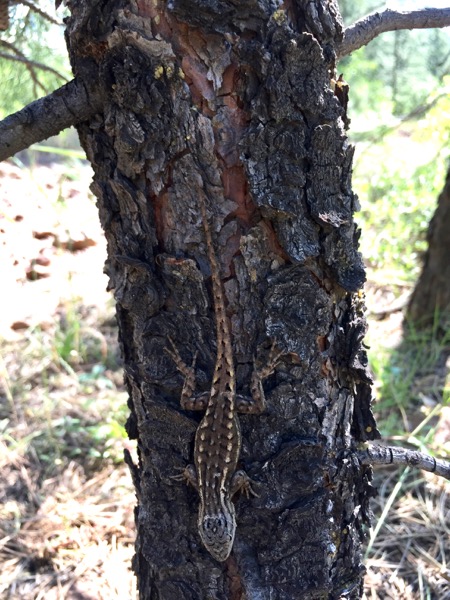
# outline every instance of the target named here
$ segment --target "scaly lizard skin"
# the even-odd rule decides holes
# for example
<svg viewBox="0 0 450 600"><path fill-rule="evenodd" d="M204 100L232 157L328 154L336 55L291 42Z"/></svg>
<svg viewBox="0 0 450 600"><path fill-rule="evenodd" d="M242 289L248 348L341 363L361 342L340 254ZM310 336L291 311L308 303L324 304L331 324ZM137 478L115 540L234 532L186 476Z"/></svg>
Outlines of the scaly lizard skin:
<svg viewBox="0 0 450 600"><path fill-rule="evenodd" d="M254 494L248 476L237 468L242 443L238 412L258 414L265 409L265 400L261 381L273 372L281 354L271 350L268 365L260 371L254 369L251 382L252 400L236 394L236 379L230 327L225 308L225 301L219 266L214 248L203 197L200 205L212 280L217 340L217 357L210 391L195 397L195 356L191 367L186 366L171 339L172 350L166 349L185 378L180 401L184 410L206 410L205 414L198 427L195 438L194 464L187 467L179 478L185 479L198 490L200 501L198 528L201 539L208 552L218 561L226 561L232 549L236 530L235 509L231 498L241 488L248 497L250 493Z"/></svg>

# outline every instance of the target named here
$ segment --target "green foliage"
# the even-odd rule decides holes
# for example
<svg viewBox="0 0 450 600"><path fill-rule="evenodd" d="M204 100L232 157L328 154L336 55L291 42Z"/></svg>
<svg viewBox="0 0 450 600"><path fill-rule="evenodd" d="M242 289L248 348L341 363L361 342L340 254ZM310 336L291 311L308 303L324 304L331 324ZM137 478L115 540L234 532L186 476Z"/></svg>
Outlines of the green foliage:
<svg viewBox="0 0 450 600"><path fill-rule="evenodd" d="M436 314L433 328L417 330L412 323L406 323L401 344L393 349L386 348L381 342L371 343L369 331L369 341L371 348L368 353L371 365L376 378L380 382L379 393L379 400L376 407L383 424L383 434L390 436L403 435L408 443L417 446L421 451L426 451L425 444L433 433L431 420L444 406L450 406L449 388L443 390L430 386L430 381L445 359L450 343L450 330L445 325L445 316ZM414 408L420 408L423 416L418 423L411 422L411 416L414 412ZM424 394L427 394L428 401L424 403Z"/></svg>
<svg viewBox="0 0 450 600"><path fill-rule="evenodd" d="M95 423L85 428L91 442L89 446L88 455L93 458L100 459L113 459L115 462L123 460L123 441L127 439L126 431L124 427L129 414L129 410L127 406L127 394L124 392L119 394L115 393L110 394L106 413ZM87 410L95 410L97 403L97 399L91 396L86 399L85 406ZM110 380L103 376L100 377L110 385Z"/></svg>
<svg viewBox="0 0 450 600"><path fill-rule="evenodd" d="M81 344L80 334L81 324L74 311L69 311L66 318L64 320L64 324L56 331L54 341L54 348L57 355L61 359L66 363L72 362L77 363L85 360L85 349Z"/></svg>
<svg viewBox="0 0 450 600"><path fill-rule="evenodd" d="M350 135L357 141L353 185L360 199L361 212L355 216L362 230L361 250L369 268L369 278L400 292L414 285L421 266L421 257L426 248L426 235L429 221L435 209L437 199L443 187L448 166L450 125L450 77L446 76L450 54L448 33L441 31L418 31L383 35L340 63L339 70L350 84ZM441 376L435 378L450 343L448 332L444 337L438 327L424 332L405 327L403 340L397 348L387 347L386 334L377 339L377 323L372 323L368 335L370 365L375 374L378 401L375 408L383 436L393 437L423 450L432 449L434 421L443 406L448 406L449 394ZM413 46L422 48L419 54ZM370 10L360 12L357 18Z"/></svg>
<svg viewBox="0 0 450 600"><path fill-rule="evenodd" d="M338 66L338 71L343 73L350 86L350 110L352 118L352 129L355 129L354 113L359 113L364 121L367 130L367 123L383 122L392 115L406 115L422 103L441 83L443 76L450 72L450 36L444 30L424 30L402 30L383 34L341 61ZM369 13L383 10L387 7L382 3L369 0L360 0L356 3L341 0L339 4L347 26Z"/></svg>
<svg viewBox="0 0 450 600"><path fill-rule="evenodd" d="M58 156L59 157L67 159L67 162L68 168L72 159L75 165L80 160L85 159L86 155L84 151L78 150L71 148L63 148L56 146L49 146L41 144L34 146L33 150L40 153L46 153ZM68 178L75 178L75 175L67 175ZM71 144L77 143L72 140Z"/></svg>
<svg viewBox="0 0 450 600"><path fill-rule="evenodd" d="M63 27L50 22L39 14L21 4L11 4L10 9L10 26L7 32L2 32L0 39L0 51L10 56L18 56L44 65L55 71L50 71L31 65L27 65L21 62L0 58L0 78L2 82L0 118L21 109L25 105L57 88L71 78L67 55L64 48ZM53 17L55 16L54 4L48 0L39 2L39 8L47 12Z"/></svg>
<svg viewBox="0 0 450 600"><path fill-rule="evenodd" d="M80 381L86 384L93 381L97 384L102 378L102 374L106 366L114 368L115 364L115 356L110 355L104 336L96 328L83 324L83 306L73 299L60 309L59 327L55 330L52 347L52 354L59 363L69 372L78 365L88 366L93 365L91 373L82 373Z"/></svg>
<svg viewBox="0 0 450 600"><path fill-rule="evenodd" d="M357 218L363 231L361 239L361 250L369 266L385 271L384 281L405 282L414 282L421 265L420 258L426 248L426 234L429 221L434 211L437 199L445 180L448 153L447 142L450 132L450 100L443 87L442 93L428 99L432 107L422 120L408 123L386 135L381 143L364 142L358 144L353 183L360 200L362 209Z"/></svg>
<svg viewBox="0 0 450 600"><path fill-rule="evenodd" d="M112 369L119 370L119 365L105 351L98 352L97 361L86 365L86 360L95 360L95 353L86 342L86 331L95 340L94 331L82 324L75 308L67 318L64 327L51 333L37 329L29 331L21 346L20 354L13 360L17 364L15 377L11 379L6 368L0 373L3 385L7 393L8 404L0 409L0 428L5 431L4 440L10 451L24 457L37 455L46 472L51 472L55 467L76 458L96 469L99 462L106 460L117 462L123 460L123 442L126 437L124 426L128 413L126 402L126 393L117 389ZM6 360L11 364L6 344L2 349ZM110 369L105 365L110 362Z"/></svg>
<svg viewBox="0 0 450 600"><path fill-rule="evenodd" d="M27 435L16 439L6 433L9 423L7 419L0 423L0 429L5 426L5 439L11 450L25 456L29 454L37 454L41 463L46 463L49 470L67 460L78 458L87 463L91 462L93 467L99 459L120 462L123 458L123 441L127 438L125 427L126 394L113 391L108 395L103 397L100 402L97 398L88 398L84 403L84 411L72 413L64 401L53 397L51 393L43 395L41 402L33 406L28 412L27 418L33 423L33 430Z"/></svg>
<svg viewBox="0 0 450 600"><path fill-rule="evenodd" d="M339 0L339 7L346 27L365 15L384 8L384 2L377 0Z"/></svg>
<svg viewBox="0 0 450 600"><path fill-rule="evenodd" d="M357 218L362 228L361 250L369 266L369 277L395 290L397 285L404 292L405 284L412 287L421 267L421 254L426 250L426 234L429 221L435 209L437 198L443 187L448 166L448 140L450 133L450 99L446 85L450 85L450 78L446 78L442 89L426 100L430 108L421 119L400 124L381 139L377 132L374 143L366 141L357 145L360 151L355 162L354 187L360 197L362 209ZM385 337L376 340L377 325L373 323L369 329L368 342L370 346L369 359L376 378L379 399L376 409L383 435L399 437L422 450L432 441L431 419L449 402L448 392L442 392L442 383L434 389L429 388L450 344L449 328L441 325L446 315L436 315L435 327L430 330L418 331L410 325L404 327L402 343L395 349L387 347Z"/></svg>

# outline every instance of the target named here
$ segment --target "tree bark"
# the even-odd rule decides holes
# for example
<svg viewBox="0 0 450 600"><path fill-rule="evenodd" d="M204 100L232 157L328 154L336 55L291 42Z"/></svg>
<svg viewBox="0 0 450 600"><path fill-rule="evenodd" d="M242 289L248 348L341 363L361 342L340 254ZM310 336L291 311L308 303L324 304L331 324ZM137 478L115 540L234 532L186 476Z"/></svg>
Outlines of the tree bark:
<svg viewBox="0 0 450 600"><path fill-rule="evenodd" d="M8 29L9 25L9 0L0 0L0 31L5 31Z"/></svg>
<svg viewBox="0 0 450 600"><path fill-rule="evenodd" d="M170 2L69 0L68 45L75 76L107 91L103 114L78 125L80 139L95 172L93 185L108 246L107 271L115 297L130 409L128 433L138 441L138 465L131 464L138 500L136 512L137 541L134 567L142 600L361 598L363 571L361 552L369 511L371 469L357 458L359 443L378 436L370 408L370 378L362 342L366 327L359 290L365 279L353 214L357 202L350 185L353 150L345 135L342 108L329 86L334 67L335 48L342 38L342 25L336 4L327 0L297 0L278 10L267 0L232 1L174 0ZM225 563L216 562L202 546L197 528L198 494L172 477L192 460L194 434L201 415L181 410L179 401L183 380L165 350L170 335L188 365L198 350L196 373L202 392L210 389L216 355L213 300L210 295L210 275L198 198L204 197L221 268L231 329L239 393L248 393L254 358L261 365L274 343L284 354L274 374L264 382L268 406L264 415L240 417L243 440L240 464L253 479L257 497L236 499L237 533L232 554Z"/></svg>
<svg viewBox="0 0 450 600"><path fill-rule="evenodd" d="M428 248L425 255L423 268L410 300L407 311L407 317L417 325L424 326L432 324L437 316L448 315L450 311L450 282L449 239L450 209L450 169L449 169L444 187L438 199L438 205L429 225L427 236Z"/></svg>

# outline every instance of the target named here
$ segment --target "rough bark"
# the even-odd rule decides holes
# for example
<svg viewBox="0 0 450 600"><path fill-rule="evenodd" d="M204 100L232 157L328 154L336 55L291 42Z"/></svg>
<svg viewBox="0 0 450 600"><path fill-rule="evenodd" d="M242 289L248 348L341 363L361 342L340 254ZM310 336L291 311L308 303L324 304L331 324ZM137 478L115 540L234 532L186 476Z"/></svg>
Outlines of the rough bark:
<svg viewBox="0 0 450 600"><path fill-rule="evenodd" d="M407 316L418 325L424 326L432 324L437 314L442 315L450 313L450 272L449 249L450 203L450 169L449 169L444 187L438 199L438 205L429 226L427 235L428 247L424 260L423 268L410 300L407 311Z"/></svg>
<svg viewBox="0 0 450 600"><path fill-rule="evenodd" d="M360 598L362 591L361 549L368 517L371 471L357 459L357 445L378 435L370 409L370 380L362 339L366 328L359 291L365 275L357 248L358 232L353 221L356 200L350 185L353 150L346 137L342 120L343 110L328 84L343 27L335 4L326 0L297 0L278 10L270 0L228 1L174 0L170 2L71 0L67 36L74 73L85 81L99 82L109 92L102 115L78 126L81 141L95 172L93 186L108 244L107 270L117 303L117 316L130 401L129 436L138 440L139 463L132 467L138 499L136 513L137 541L134 565L142 600ZM215 358L214 314L209 284L209 270L198 201L204 195L220 262L232 332L239 391L248 392L254 357L262 362L273 342L284 352L282 362L264 385L269 407L263 416L240 416L243 438L241 465L254 480L258 497L236 499L238 528L233 553L225 563L217 563L202 547L197 529L198 499L194 491L171 477L192 460L193 437L200 416L180 410L179 399L183 381L165 350L169 334L188 364L198 349L197 376L201 390L209 390Z"/></svg>
<svg viewBox="0 0 450 600"><path fill-rule="evenodd" d="M99 92L90 82L90 94L86 97L82 82L75 80L8 117L0 123L0 160L4 160L35 143L57 134L65 129L82 121L96 113L102 105ZM450 24L450 9L438 9L428 8L416 11L401 12L388 9L381 13L377 12L361 19L346 29L340 40L335 39L337 57L341 58L368 43L382 33L395 30L438 27L444 27ZM319 33L323 32L319 16L325 19L325 27L330 27L330 21L321 7L320 3L306 5L304 11L309 17L312 33L317 26ZM54 70L46 66L27 59L11 44L3 40L1 44L12 49L13 55L1 53L3 58L26 63L32 68ZM2 21L6 30L8 24L8 0L0 0L0 31ZM22 3L53 23L60 24L46 13L31 3L23 0ZM331 14L336 14L335 8L330 7ZM56 0L56 8L60 5L61 0ZM305 30L309 31L307 23Z"/></svg>

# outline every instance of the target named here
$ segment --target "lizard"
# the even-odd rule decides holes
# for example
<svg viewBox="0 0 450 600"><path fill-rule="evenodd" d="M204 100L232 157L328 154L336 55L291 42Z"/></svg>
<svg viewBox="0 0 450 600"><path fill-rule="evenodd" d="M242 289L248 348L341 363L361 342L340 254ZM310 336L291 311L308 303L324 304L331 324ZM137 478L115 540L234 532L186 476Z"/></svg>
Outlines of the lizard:
<svg viewBox="0 0 450 600"><path fill-rule="evenodd" d="M200 501L198 516L198 531L204 546L217 561L224 562L229 556L233 546L236 529L235 508L231 498L241 489L246 495L257 495L252 489L249 478L245 472L237 469L242 443L241 431L237 413L259 414L266 408L262 381L272 373L277 365L281 354L272 346L267 365L259 371L254 365L250 387L252 399L236 394L236 377L230 324L226 312L225 295L207 214L205 201L202 196L199 202L211 275L215 318L217 353L210 391L195 396L195 374L196 352L190 367L184 363L173 341L169 338L171 349L165 348L178 369L185 378L180 400L182 408L186 410L206 410L196 431L194 449L194 465L188 465L177 479L184 479L198 490Z"/></svg>

